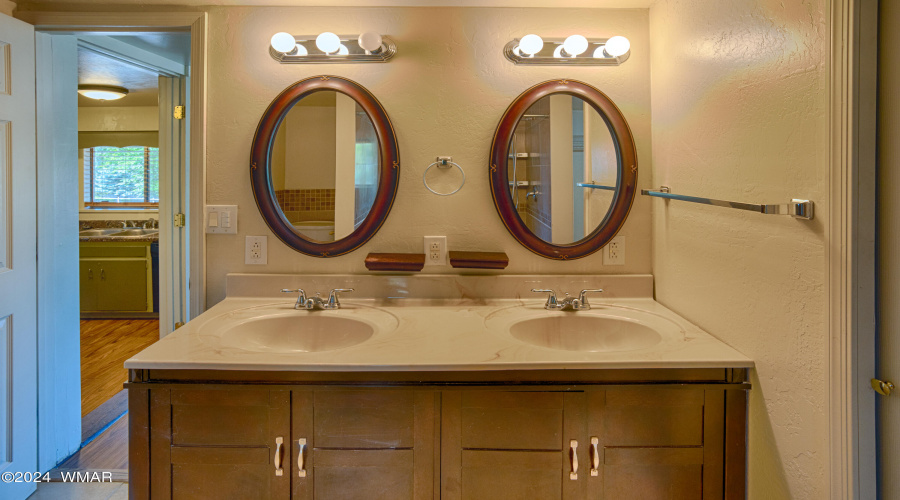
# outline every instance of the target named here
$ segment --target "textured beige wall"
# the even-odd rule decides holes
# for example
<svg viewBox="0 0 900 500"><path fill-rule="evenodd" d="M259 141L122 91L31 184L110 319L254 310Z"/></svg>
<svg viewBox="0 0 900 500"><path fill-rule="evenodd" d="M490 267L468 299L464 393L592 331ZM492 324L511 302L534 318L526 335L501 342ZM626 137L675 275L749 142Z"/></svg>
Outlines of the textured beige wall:
<svg viewBox="0 0 900 500"><path fill-rule="evenodd" d="M827 357L825 227L827 222L828 128L828 1L782 2L774 0L660 0L650 9L654 183L668 185L677 193L760 203L786 202L794 197L817 201L816 220L810 222L701 205L653 200L653 266L658 300L755 360L750 401L749 456L749 497L755 499L819 499L828 497Z"/></svg>
<svg viewBox="0 0 900 500"><path fill-rule="evenodd" d="M547 274L576 273L650 273L650 200L638 197L623 230L628 240L627 266L603 267L601 253L571 262L556 262L536 256L515 241L499 220L491 200L487 171L489 147L496 124L510 102L528 87L549 79L567 77L585 81L605 91L623 111L637 140L641 187L650 187L650 96L648 10L433 8L264 8L216 7L209 9L209 87L207 199L210 204L238 204L240 210L238 235L209 235L208 240L207 281L209 306L223 299L226 272L291 273L367 273L363 260L368 252L421 252L423 235L447 235L450 249L504 251L511 257L507 273ZM271 99L294 81L317 74L336 74L361 83L379 99L392 120L400 144L401 176L397 200L384 226L368 244L347 256L325 259L304 256L285 246L273 236L257 211L250 188L248 162L250 143L261 115ZM347 34L375 30L395 38L399 54L388 64L309 65L279 65L267 55L268 40L276 30L311 35L326 30ZM592 36L626 35L632 42L632 56L623 66L571 68L514 66L501 55L506 41L533 31L545 36L562 36L577 32ZM467 185L456 195L441 198L428 192L422 184L423 170L439 155L450 155L467 171ZM268 266L244 266L244 236L269 235ZM455 272L449 267L434 268L435 272Z"/></svg>

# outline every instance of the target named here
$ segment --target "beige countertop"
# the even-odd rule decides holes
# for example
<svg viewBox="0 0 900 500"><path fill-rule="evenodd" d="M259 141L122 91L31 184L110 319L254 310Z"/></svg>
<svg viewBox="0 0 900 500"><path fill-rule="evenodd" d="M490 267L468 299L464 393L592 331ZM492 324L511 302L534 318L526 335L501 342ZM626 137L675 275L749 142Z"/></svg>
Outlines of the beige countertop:
<svg viewBox="0 0 900 500"><path fill-rule="evenodd" d="M753 361L645 295L647 283L632 281L618 287L620 278L601 277L597 281L636 293L619 293L626 296L593 298L591 311L565 312L544 310L542 297L528 293L526 297L512 298L471 297L362 299L345 296L340 311L319 311L293 310L294 298L289 296L247 297L240 294L257 289L273 290L276 282L295 288L297 282L320 283L341 282L339 277L291 277L262 275L251 283L246 275L229 275L229 292L234 294L124 363L127 369L185 369L295 371L440 371L553 369L716 368L753 368ZM650 347L632 350L597 352L571 351L534 346L512 337L507 330L513 322L555 315L588 315L612 317L648 325L661 333L662 341ZM264 317L282 317L300 322L312 315L330 315L364 321L375 326L377 333L364 342L346 348L315 352L266 350L256 351L237 346L228 328ZM498 294L516 277L430 277L436 283L446 282L463 296L475 289L489 289L486 294ZM360 276L349 279L360 291L397 284L397 280L409 280L399 288L410 289L421 285L417 277ZM583 281L584 277L543 277L545 281L559 282L563 278ZM386 297L405 296L395 289L383 291ZM529 282L540 282L542 277L530 277ZM281 332L271 332L276 342Z"/></svg>

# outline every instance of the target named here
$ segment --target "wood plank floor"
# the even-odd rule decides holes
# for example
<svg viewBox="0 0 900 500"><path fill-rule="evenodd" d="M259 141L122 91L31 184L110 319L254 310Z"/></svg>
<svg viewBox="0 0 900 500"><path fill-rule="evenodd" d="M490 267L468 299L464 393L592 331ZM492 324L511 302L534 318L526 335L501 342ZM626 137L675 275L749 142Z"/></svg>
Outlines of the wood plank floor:
<svg viewBox="0 0 900 500"><path fill-rule="evenodd" d="M117 394L123 389L123 384L127 379L127 371L122 367L125 361L159 339L159 321L142 319L81 320L82 416L86 415Z"/></svg>
<svg viewBox="0 0 900 500"><path fill-rule="evenodd" d="M127 481L128 457L128 418L127 413L96 438L67 459L57 467L50 471L51 480L60 480L63 472L75 471L86 472L108 472L112 474L113 481Z"/></svg>

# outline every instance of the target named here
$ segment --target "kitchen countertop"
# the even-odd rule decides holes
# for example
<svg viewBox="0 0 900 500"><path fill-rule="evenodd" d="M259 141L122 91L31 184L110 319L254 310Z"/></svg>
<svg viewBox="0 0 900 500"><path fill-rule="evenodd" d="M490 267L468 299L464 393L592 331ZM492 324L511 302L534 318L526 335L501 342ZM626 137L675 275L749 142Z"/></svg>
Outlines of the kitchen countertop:
<svg viewBox="0 0 900 500"><path fill-rule="evenodd" d="M734 368L754 367L753 361L648 297L591 299L592 311L567 313L545 311L540 296L510 299L341 299L344 308L338 311L293 310L294 298L280 297L253 298L236 296L227 298L184 326L125 362L126 369L186 369L276 371L338 371L353 372L560 369ZM378 333L364 343L341 349L316 352L256 352L232 346L219 335L222 330L261 315L297 315L300 322L304 315L365 315L373 312L384 317L393 316L394 330ZM674 333L655 346L638 350L597 352L567 351L535 346L513 339L504 328L519 315L534 317L551 314L585 314L642 315Z"/></svg>

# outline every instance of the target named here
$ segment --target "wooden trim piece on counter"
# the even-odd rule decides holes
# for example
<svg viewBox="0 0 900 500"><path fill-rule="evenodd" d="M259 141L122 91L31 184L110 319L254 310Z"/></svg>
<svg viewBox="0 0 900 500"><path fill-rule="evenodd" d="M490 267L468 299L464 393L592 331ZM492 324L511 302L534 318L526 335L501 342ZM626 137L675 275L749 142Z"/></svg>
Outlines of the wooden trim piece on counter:
<svg viewBox="0 0 900 500"><path fill-rule="evenodd" d="M732 384L727 377L727 368L695 368L691 369L567 369L424 371L283 371L172 369L131 369L129 380L133 383L147 382L154 383L230 383L241 382L251 384L313 384L378 385L454 385L458 384L477 385L547 385L671 383L675 384L684 383L731 384L736 388L749 387L744 384Z"/></svg>
<svg viewBox="0 0 900 500"><path fill-rule="evenodd" d="M365 265L368 270L373 271L394 271L417 272L423 269L425 262L425 254L399 253L369 253L365 260Z"/></svg>
<svg viewBox="0 0 900 500"><path fill-rule="evenodd" d="M452 267L457 268L490 269L503 269L507 267L509 263L509 257L503 252L488 252L466 251L449 251L449 258Z"/></svg>

